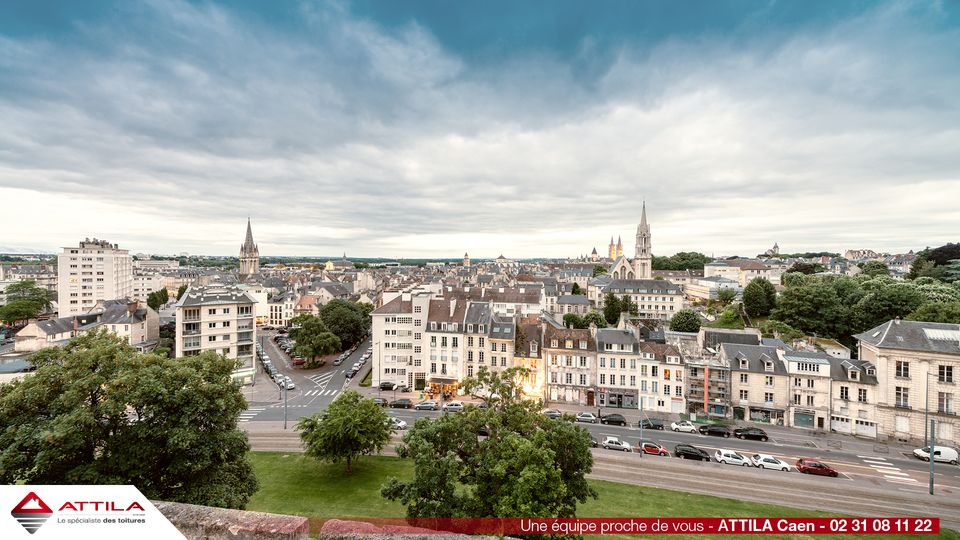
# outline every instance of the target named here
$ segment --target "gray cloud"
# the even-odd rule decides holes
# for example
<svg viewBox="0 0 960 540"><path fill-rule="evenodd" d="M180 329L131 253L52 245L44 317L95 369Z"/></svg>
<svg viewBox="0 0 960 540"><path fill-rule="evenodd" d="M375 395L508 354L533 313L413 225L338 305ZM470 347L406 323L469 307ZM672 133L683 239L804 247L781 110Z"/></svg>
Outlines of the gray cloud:
<svg viewBox="0 0 960 540"><path fill-rule="evenodd" d="M26 230L5 244L54 248L85 236L105 236L136 251L233 253L242 240L243 218L251 214L262 254L456 255L467 249L476 256L561 256L602 250L610 234L622 234L630 252L641 200L646 198L653 223L655 252L699 250L709 253L757 253L777 240L786 251L852 248L907 249L947 242L960 227L954 201L960 200L960 135L958 31L937 25L938 13L892 4L817 32L757 36L748 42L711 38L693 42L666 41L649 50L623 46L599 70L567 65L548 57L522 53L501 65L472 65L443 48L425 28L414 25L390 32L335 6L303 7L309 33L283 34L215 5L157 1L116 21L82 28L76 43L0 40L0 119L0 194L14 208L0 216L0 226L11 231L28 216L47 215L44 226Z"/></svg>

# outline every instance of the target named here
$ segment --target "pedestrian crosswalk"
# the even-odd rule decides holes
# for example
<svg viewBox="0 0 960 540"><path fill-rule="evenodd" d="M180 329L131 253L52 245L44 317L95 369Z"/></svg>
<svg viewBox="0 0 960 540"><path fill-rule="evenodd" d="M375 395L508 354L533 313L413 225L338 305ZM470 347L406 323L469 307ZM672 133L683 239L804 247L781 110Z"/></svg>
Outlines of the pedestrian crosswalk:
<svg viewBox="0 0 960 540"><path fill-rule="evenodd" d="M895 484L904 485L919 485L918 481L910 476L885 458L877 456L858 456L867 466L872 468L880 474L887 481Z"/></svg>
<svg viewBox="0 0 960 540"><path fill-rule="evenodd" d="M330 380L334 374L333 372L329 372L324 374L318 374L308 377L314 383L319 386L325 386Z"/></svg>
<svg viewBox="0 0 960 540"><path fill-rule="evenodd" d="M247 422L249 421L262 411L265 410L265 407L252 407L240 413L238 421L241 422Z"/></svg>
<svg viewBox="0 0 960 540"><path fill-rule="evenodd" d="M315 396L333 396L337 394L339 390L333 389L329 390L325 390L322 388L319 389L311 390L304 393L304 395L308 397Z"/></svg>

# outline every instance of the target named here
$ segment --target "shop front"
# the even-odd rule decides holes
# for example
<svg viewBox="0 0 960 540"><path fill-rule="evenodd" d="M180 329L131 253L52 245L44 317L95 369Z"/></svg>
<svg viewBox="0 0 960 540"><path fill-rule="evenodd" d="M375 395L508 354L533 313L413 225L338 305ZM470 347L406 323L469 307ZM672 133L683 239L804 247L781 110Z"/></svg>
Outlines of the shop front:
<svg viewBox="0 0 960 540"><path fill-rule="evenodd" d="M432 376L427 379L427 383L424 390L430 397L430 399L440 399L447 400L454 399L459 389L459 381L453 378L447 377L440 377Z"/></svg>
<svg viewBox="0 0 960 540"><path fill-rule="evenodd" d="M749 420L753 422L759 422L773 424L783 425L783 419L785 411L781 409L769 408L763 407L749 406Z"/></svg>
<svg viewBox="0 0 960 540"><path fill-rule="evenodd" d="M638 409L638 394L635 392L631 393L620 390L615 390L600 388L597 394L597 405L601 407L634 409Z"/></svg>

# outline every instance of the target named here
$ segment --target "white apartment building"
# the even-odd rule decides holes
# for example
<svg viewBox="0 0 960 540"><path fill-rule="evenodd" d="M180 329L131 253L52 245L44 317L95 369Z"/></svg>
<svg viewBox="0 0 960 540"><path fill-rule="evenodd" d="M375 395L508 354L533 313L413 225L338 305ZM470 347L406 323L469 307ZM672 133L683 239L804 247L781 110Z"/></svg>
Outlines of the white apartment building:
<svg viewBox="0 0 960 540"><path fill-rule="evenodd" d="M132 258L128 251L119 249L117 245L95 238L82 240L77 247L64 247L62 252L58 257L58 295L59 317L65 317L87 313L100 301L129 298L133 295L133 281Z"/></svg>
<svg viewBox="0 0 960 540"><path fill-rule="evenodd" d="M790 399L786 416L788 426L822 430L829 429L831 410L832 372L830 356L823 353L813 353L787 350L780 353L790 379Z"/></svg>
<svg viewBox="0 0 960 540"><path fill-rule="evenodd" d="M233 379L247 385L252 382L255 370L254 361L254 346L256 339L255 308L256 301L237 286L208 285L189 288L176 304L176 335L175 352L178 357L197 355L205 351L212 351L242 361L233 374Z"/></svg>
<svg viewBox="0 0 960 540"><path fill-rule="evenodd" d="M149 294L159 290L165 288L165 278L159 274L137 274L132 277L133 290L132 295L132 299L139 301L146 301Z"/></svg>
<svg viewBox="0 0 960 540"><path fill-rule="evenodd" d="M390 382L419 390L426 389L428 365L424 363L427 321L432 293L427 290L416 293L402 292L371 313L372 323L373 354L372 363L372 384L375 388L384 382Z"/></svg>

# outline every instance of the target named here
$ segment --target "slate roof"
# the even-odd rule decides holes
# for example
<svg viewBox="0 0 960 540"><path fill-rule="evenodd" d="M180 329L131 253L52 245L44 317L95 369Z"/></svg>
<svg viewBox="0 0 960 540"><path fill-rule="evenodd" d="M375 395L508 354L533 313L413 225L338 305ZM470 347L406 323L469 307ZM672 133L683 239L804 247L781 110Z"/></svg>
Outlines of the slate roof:
<svg viewBox="0 0 960 540"><path fill-rule="evenodd" d="M526 337L522 347L518 350L515 351L515 355L528 358L540 358L542 346L541 339L541 328L539 324L532 324L522 323L521 327ZM531 344L536 342L538 346L536 353L531 353Z"/></svg>
<svg viewBox="0 0 960 540"><path fill-rule="evenodd" d="M380 307L374 310L371 314L405 314L412 313L413 310L412 305L412 301L408 300L404 301L402 296L397 296L397 297Z"/></svg>
<svg viewBox="0 0 960 540"><path fill-rule="evenodd" d="M493 339L514 339L515 335L515 322L512 316L499 315L495 314L492 317L492 322L489 336Z"/></svg>
<svg viewBox="0 0 960 540"><path fill-rule="evenodd" d="M589 329L578 329L556 328L551 325L544 325L544 347L566 349L565 340L569 339L573 340L573 348L568 350L591 351L596 351L596 340L592 337ZM580 349L579 344L581 340L587 340L587 349ZM550 344L553 339L558 340L558 347L552 347Z"/></svg>
<svg viewBox="0 0 960 540"><path fill-rule="evenodd" d="M876 374L876 369L874 365L868 361L852 359L845 359L831 358L831 379L835 381L858 383L876 385L878 381ZM849 374L850 370L855 370L859 372L859 380L854 380L849 378ZM874 375L868 375L866 369L874 369Z"/></svg>
<svg viewBox="0 0 960 540"><path fill-rule="evenodd" d="M760 345L760 334L733 330L713 328L704 328L700 331L703 333L703 348L719 349L720 345L724 343L735 343L747 345Z"/></svg>
<svg viewBox="0 0 960 540"><path fill-rule="evenodd" d="M640 352L645 353L652 353L657 361L665 362L667 356L675 356L683 359L679 350L676 346L666 344L650 342L642 342L639 344Z"/></svg>
<svg viewBox="0 0 960 540"><path fill-rule="evenodd" d="M952 354L960 354L960 325L954 324L919 321L892 320L852 337L879 348L908 350Z"/></svg>
<svg viewBox="0 0 960 540"><path fill-rule="evenodd" d="M601 290L605 293L612 292L618 294L624 294L628 289L638 294L681 294L681 288L678 286L666 280L612 280Z"/></svg>
<svg viewBox="0 0 960 540"><path fill-rule="evenodd" d="M759 373L771 373L775 375L787 375L786 365L779 357L776 347L757 345L748 345L732 343L722 343L721 348L723 356L728 359L731 371L741 371ZM765 370L765 362L773 362L773 372ZM740 367L740 359L748 360L745 369Z"/></svg>
<svg viewBox="0 0 960 540"><path fill-rule="evenodd" d="M558 298L557 301L558 304L583 305L589 305L589 301L586 296L582 295L563 295Z"/></svg>
<svg viewBox="0 0 960 540"><path fill-rule="evenodd" d="M606 352L606 344L617 345L625 345L629 346L628 351L635 354L639 351L639 344L634 333L628 330L613 328L603 328L597 330L596 339L598 352ZM619 351L615 350L610 352L628 352L626 351Z"/></svg>
<svg viewBox="0 0 960 540"><path fill-rule="evenodd" d="M465 316L464 323L466 324L481 325L479 324L489 325L491 320L491 312L489 303L485 302L469 302Z"/></svg>

